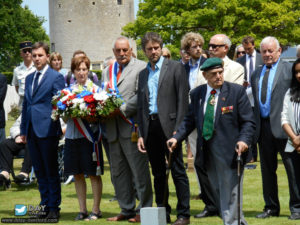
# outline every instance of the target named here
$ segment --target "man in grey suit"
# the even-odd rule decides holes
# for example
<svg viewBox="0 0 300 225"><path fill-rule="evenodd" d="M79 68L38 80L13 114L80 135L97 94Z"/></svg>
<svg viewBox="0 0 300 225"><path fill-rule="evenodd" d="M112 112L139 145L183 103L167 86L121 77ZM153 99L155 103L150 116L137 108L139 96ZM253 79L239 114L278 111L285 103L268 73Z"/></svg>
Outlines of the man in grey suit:
<svg viewBox="0 0 300 225"><path fill-rule="evenodd" d="M247 36L243 38L242 43L244 49L246 53L245 55L237 59L237 62L244 66L245 71L244 82L243 86L246 88L246 92L250 101L252 107L254 107L254 102L251 85L250 82L252 73L261 65L263 65L263 61L260 54L255 49L255 42L254 38L250 36ZM257 143L253 143L251 147L252 154L253 156L253 160L251 161L257 161Z"/></svg>
<svg viewBox="0 0 300 225"><path fill-rule="evenodd" d="M188 103L188 86L187 77L183 65L179 62L163 58L162 55L162 48L163 42L161 38L157 33L149 32L142 39L142 47L149 61L147 68L141 71L139 76L138 95L138 116L139 134L138 147L140 152L147 153L152 169L152 173L154 177L154 184L157 207L165 206L167 214L167 222L170 222L171 207L168 203L168 188L166 185L166 155L168 159L170 153L167 147L166 142L174 133L183 119L187 109ZM189 198L190 196L188 179L183 162L181 144L179 147L173 151L172 156L171 170L178 200L177 207L177 219L174 225L182 225L190 223L190 209Z"/></svg>
<svg viewBox="0 0 300 225"><path fill-rule="evenodd" d="M140 222L139 210L143 207L152 207L152 188L147 156L138 151L137 146L137 132L136 128L137 118L137 95L138 75L140 71L146 67L147 64L132 57L132 49L127 38L120 37L115 41L113 50L116 61L103 76L104 82L108 82L108 87L119 92L125 103L120 108L118 115L106 121L106 134L109 144L110 154L111 170L117 198L122 212L118 215L107 219L109 221L114 221L129 220L129 222ZM139 206L136 209L136 194L140 202Z"/></svg>
<svg viewBox="0 0 300 225"><path fill-rule="evenodd" d="M278 197L278 188L276 171L277 169L277 156L280 152L288 177L290 198L290 210L292 214L290 218L291 220L294 213L300 212L299 195L299 190L297 190L297 185L294 185L295 180L293 178L295 175L292 169L292 163L289 154L284 152L287 141L287 137L281 126L281 114L283 106L283 101L285 94L290 86L292 77L290 64L280 59L281 49L278 40L274 37L268 36L261 41L260 48L264 65L255 70L251 78L251 82L255 103L254 109L257 127L256 132L256 136L258 140L260 152L260 158L263 187L263 195L265 203L264 211L256 216L258 218L266 218L272 216L279 216L280 210L280 205Z"/></svg>

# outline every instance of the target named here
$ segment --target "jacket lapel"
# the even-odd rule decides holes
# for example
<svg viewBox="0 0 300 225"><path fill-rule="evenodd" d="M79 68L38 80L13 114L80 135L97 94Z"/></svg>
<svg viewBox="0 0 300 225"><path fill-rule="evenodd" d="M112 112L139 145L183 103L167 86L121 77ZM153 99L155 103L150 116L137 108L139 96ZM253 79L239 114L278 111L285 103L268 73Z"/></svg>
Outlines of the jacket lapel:
<svg viewBox="0 0 300 225"><path fill-rule="evenodd" d="M133 64L134 58L132 57L129 63L124 67L120 77L117 83L117 86L119 86L122 82L126 76L126 75L130 73L133 68L132 66Z"/></svg>
<svg viewBox="0 0 300 225"><path fill-rule="evenodd" d="M198 94L198 98L195 99L198 99L196 106L196 114L199 121L200 128L202 131L203 126L204 116L203 111L204 113L204 107L203 109L205 101L205 99L207 90L207 86L206 84L202 87L204 88L201 88L199 93Z"/></svg>
<svg viewBox="0 0 300 225"><path fill-rule="evenodd" d="M165 60L163 61L159 77L158 87L158 91L166 74L168 67L168 61L167 59L163 59Z"/></svg>
<svg viewBox="0 0 300 225"><path fill-rule="evenodd" d="M259 81L260 77L263 67L264 66L260 66L257 70L257 72L255 78L256 96L257 103L259 103Z"/></svg>
<svg viewBox="0 0 300 225"><path fill-rule="evenodd" d="M32 92L32 96L34 96L43 84L47 78L47 76L49 72L49 68L50 70L49 66L48 68L45 72L41 80L38 85L38 86L34 92L33 94Z"/></svg>
<svg viewBox="0 0 300 225"><path fill-rule="evenodd" d="M224 82L220 90L220 93L218 97L217 109L216 110L215 117L214 128L216 127L216 123L217 124L220 117L221 112L221 108L225 106L225 103L229 92L228 91L228 86L227 82Z"/></svg>
<svg viewBox="0 0 300 225"><path fill-rule="evenodd" d="M274 80L272 86L272 93L276 85L278 80L281 73L281 71L283 67L282 68L282 64L281 59L278 63L277 68L275 74Z"/></svg>

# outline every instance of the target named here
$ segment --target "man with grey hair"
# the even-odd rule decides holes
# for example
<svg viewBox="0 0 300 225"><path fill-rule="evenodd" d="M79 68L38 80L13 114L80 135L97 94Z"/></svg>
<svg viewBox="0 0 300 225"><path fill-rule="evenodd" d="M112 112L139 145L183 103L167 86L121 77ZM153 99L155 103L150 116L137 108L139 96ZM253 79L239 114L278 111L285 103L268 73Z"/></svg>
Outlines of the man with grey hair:
<svg viewBox="0 0 300 225"><path fill-rule="evenodd" d="M296 50L297 48L297 52L296 57L299 58L300 58L300 45L297 45Z"/></svg>
<svg viewBox="0 0 300 225"><path fill-rule="evenodd" d="M283 102L285 94L290 86L292 77L290 64L280 59L281 49L278 40L274 37L268 36L263 39L260 45L262 59L264 64L258 67L253 73L251 77L251 83L254 100L254 111L256 119L256 140L258 140L259 148L263 188L263 195L265 203L264 211L256 216L258 218L266 218L272 216L279 216L280 210L280 205L278 197L278 188L276 171L277 169L277 156L280 152L288 177L290 198L290 207L291 215L288 219L300 219L300 196L296 183L292 160L293 155L284 151L287 141L287 136L281 126L281 114L283 106Z"/></svg>
<svg viewBox="0 0 300 225"><path fill-rule="evenodd" d="M106 128L106 135L109 145L112 178L114 185L117 199L119 203L121 210L120 214L116 216L107 219L107 221L118 221L127 220L130 222L140 222L140 216L139 214L140 208L152 206L152 188L147 156L138 151L137 146L137 130L136 126L137 120L137 96L138 78L139 72L146 67L146 63L137 59L132 56L132 49L127 38L123 37L118 37L114 43L113 52L117 61L112 64L103 76L103 81L108 83L108 88L118 91L125 103L120 107L118 114L105 122ZM139 205L136 209L136 194L139 200Z"/></svg>
<svg viewBox="0 0 300 225"><path fill-rule="evenodd" d="M238 63L230 59L229 59L227 55L229 51L231 46L231 42L229 38L229 37L224 34L217 34L212 37L211 37L208 47L209 45L209 51L210 57L216 57L221 58L224 62L224 80L230 82L236 83L242 85L243 85L244 79L244 67Z"/></svg>

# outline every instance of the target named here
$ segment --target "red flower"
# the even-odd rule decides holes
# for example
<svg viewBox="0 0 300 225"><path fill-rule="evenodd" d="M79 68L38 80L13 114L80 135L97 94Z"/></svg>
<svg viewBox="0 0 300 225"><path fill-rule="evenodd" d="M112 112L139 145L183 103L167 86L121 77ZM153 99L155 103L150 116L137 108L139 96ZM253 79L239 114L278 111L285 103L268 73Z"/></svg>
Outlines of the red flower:
<svg viewBox="0 0 300 225"><path fill-rule="evenodd" d="M84 96L84 101L88 103L91 103L95 101L94 97L92 96L94 95L87 95L89 96Z"/></svg>

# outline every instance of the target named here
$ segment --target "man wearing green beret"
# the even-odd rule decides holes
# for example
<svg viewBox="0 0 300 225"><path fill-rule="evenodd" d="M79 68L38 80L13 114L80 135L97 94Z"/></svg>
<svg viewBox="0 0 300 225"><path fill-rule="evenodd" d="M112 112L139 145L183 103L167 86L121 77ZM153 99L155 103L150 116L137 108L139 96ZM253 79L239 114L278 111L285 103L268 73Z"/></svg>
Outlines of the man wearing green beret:
<svg viewBox="0 0 300 225"><path fill-rule="evenodd" d="M255 131L255 123L252 109L244 88L240 85L224 81L224 71L222 58L208 58L201 67L204 76L208 84L203 84L191 91L190 95L191 99L188 112L173 138L168 140L169 151L172 151L176 146L179 143L187 137L193 129L197 128L198 135L197 142L197 152L195 161L195 165L207 171L208 178L212 191L212 196L225 225L242 224L247 224L243 215L241 206L241 222L238 224L238 185L237 166L236 159L239 154L242 158L245 165L250 159L247 151L253 139ZM243 167L241 173L241 184L240 193L242 193Z"/></svg>

